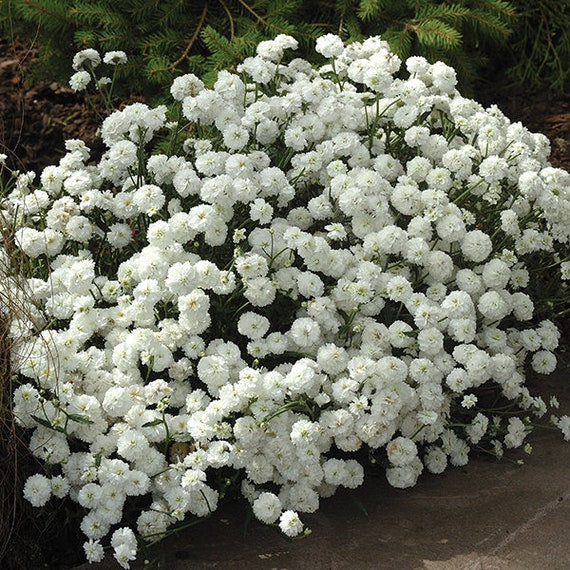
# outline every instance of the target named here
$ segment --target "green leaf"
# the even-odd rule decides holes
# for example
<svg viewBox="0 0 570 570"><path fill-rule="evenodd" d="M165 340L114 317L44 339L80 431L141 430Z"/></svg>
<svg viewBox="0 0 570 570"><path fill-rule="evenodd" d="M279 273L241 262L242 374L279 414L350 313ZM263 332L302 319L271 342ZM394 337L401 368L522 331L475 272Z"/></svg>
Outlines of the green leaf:
<svg viewBox="0 0 570 570"><path fill-rule="evenodd" d="M69 420L77 422L77 423L90 424L95 423L90 418L85 415L79 414L67 414L67 416Z"/></svg>
<svg viewBox="0 0 570 570"><path fill-rule="evenodd" d="M55 426L53 426L50 422L43 418L33 415L31 415L32 419L33 419L39 424L47 428L58 432L63 433L64 431L61 427Z"/></svg>
<svg viewBox="0 0 570 570"><path fill-rule="evenodd" d="M163 420L159 418L156 419L148 422L147 422L142 425L142 427L153 427L159 425L163 423Z"/></svg>

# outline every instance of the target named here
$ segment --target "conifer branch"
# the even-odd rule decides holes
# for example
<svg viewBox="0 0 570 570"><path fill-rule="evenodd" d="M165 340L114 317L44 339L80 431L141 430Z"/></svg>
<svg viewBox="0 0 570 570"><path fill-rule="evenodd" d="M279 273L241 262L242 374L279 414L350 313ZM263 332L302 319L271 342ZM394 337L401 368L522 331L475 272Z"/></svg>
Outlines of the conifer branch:
<svg viewBox="0 0 570 570"><path fill-rule="evenodd" d="M200 76L233 63L253 51L253 46L280 33L291 35L301 41L300 57L318 35L329 32L337 33L347 42L361 41L368 36L380 34L402 58L420 54L429 60L440 59L456 68L462 89L480 73L485 62L496 59L497 49L502 49L502 69L518 82L544 83L552 89L563 90L570 78L567 62L570 58L570 0L445 0L240 0L125 0L121 2L105 0L0 0L0 33L30 42L37 32L40 58L27 72L30 80L48 79L64 83L68 81L68 64L74 53L74 48L121 49L129 54L130 67L124 71L125 84L133 78L139 90L164 91L175 72L191 70ZM542 16L547 20L539 28Z"/></svg>
<svg viewBox="0 0 570 570"><path fill-rule="evenodd" d="M171 69L175 69L188 55L198 37L206 18L207 13L208 9L208 5L206 2L205 4L200 17L196 28L193 34L188 43L187 47L179 58L168 67Z"/></svg>
<svg viewBox="0 0 570 570"><path fill-rule="evenodd" d="M244 1L246 0L237 0L239 4L243 6L257 21L257 23L261 24L268 29L272 29L276 30L281 33L288 34L291 32L287 29L270 22L259 14ZM306 34L300 31L299 30L299 35L303 35L307 37L311 37Z"/></svg>
<svg viewBox="0 0 570 570"><path fill-rule="evenodd" d="M223 0L218 0L227 15L230 27L230 41L234 40L235 34L235 27L234 20L230 11L227 6Z"/></svg>

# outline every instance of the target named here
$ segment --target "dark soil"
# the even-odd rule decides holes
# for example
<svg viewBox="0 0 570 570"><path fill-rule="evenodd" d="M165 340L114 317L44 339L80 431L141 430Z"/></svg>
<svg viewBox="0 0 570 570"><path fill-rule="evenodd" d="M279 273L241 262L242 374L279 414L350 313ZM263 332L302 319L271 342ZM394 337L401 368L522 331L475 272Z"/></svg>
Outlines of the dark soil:
<svg viewBox="0 0 570 570"><path fill-rule="evenodd" d="M531 131L541 133L547 136L551 143L551 155L550 160L552 165L570 171L570 93L554 93L547 91L528 90L523 87L514 87L498 83L484 83L479 90L478 100L486 106L496 104L512 122L519 121Z"/></svg>
<svg viewBox="0 0 570 570"><path fill-rule="evenodd" d="M24 171L34 171L39 174L44 167L50 164L56 164L65 153L64 141L68 139L82 139L91 148L100 146L96 133L100 121L97 113L82 94L77 94L67 87L53 83L27 84L26 75L26 64L36 56L35 49L19 44L13 44L0 39L0 152L8 155L8 165L13 169Z"/></svg>
<svg viewBox="0 0 570 570"><path fill-rule="evenodd" d="M8 155L8 167L22 171L32 170L39 174L44 167L58 162L65 152L64 141L68 139L81 139L96 152L102 149L96 134L100 121L98 114L82 94L76 94L67 87L54 83L26 84L26 65L35 55L35 51L23 45L9 43L0 39L0 152ZM498 83L487 82L479 87L478 99L485 105L496 103L511 120L520 121L532 131L544 133L550 140L552 145L551 163L570 171L570 94L560 94L507 87ZM81 560L80 546L82 539L78 536L68 536L63 533L70 530L69 517L73 515L63 502L51 519L44 519L36 508L29 515L30 520L12 529L11 547L0 550L0 559L5 552L4 560L0 560L0 568L27 570L33 568L69 568ZM0 518L5 522L11 518L12 514L0 511ZM26 519L20 512L14 521ZM32 511L27 505L24 512Z"/></svg>

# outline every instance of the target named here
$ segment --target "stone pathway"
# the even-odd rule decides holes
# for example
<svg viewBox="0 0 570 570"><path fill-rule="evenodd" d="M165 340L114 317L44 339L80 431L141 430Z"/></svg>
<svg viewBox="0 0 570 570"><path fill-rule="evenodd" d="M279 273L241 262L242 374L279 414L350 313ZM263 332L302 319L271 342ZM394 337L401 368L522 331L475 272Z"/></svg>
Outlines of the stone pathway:
<svg viewBox="0 0 570 570"><path fill-rule="evenodd" d="M313 533L305 539L288 541L276 530L252 521L246 530L243 504L228 505L212 518L162 542L145 567L142 563L132 568L164 568L169 570L204 569L317 570L566 570L570 569L570 446L558 432L542 430L530 437L534 450L522 467L509 462L475 458L464 468L452 468L440 475L423 475L414 489L402 490L392 489L382 476L370 478L357 491L343 492L321 502L319 513L301 516ZM570 374L567 369L544 381L540 391L546 396L557 393L563 413L570 413ZM112 559L96 565L83 565L76 570L111 570L119 567Z"/></svg>

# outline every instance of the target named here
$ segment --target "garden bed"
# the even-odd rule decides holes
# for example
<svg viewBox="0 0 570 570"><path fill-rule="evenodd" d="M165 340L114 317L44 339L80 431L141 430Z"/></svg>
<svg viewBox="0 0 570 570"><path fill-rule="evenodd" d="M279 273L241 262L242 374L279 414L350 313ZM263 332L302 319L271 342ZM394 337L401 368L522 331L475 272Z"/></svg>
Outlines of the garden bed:
<svg viewBox="0 0 570 570"><path fill-rule="evenodd" d="M12 78L8 75L2 85L12 85L14 96L3 100L4 117L2 127L5 134L5 147L22 161L22 167L39 171L44 165L56 163L61 153L63 139L80 138L96 148L95 130L97 121L82 99L65 88L55 85L45 85L28 89L22 85L19 75L19 58L12 58L0 63L1 73L13 73ZM498 89L480 97L492 101L503 101L499 104L511 118L521 118L530 129L544 132L550 137L553 145L552 162L558 166L568 167L568 101L565 96L531 95L524 93L501 95L504 91ZM54 567L72 564L72 553L50 563ZM52 560L44 551L37 554L39 560ZM24 542L28 540L23 531L17 535ZM7 563L15 566L23 562L12 560ZM76 537L69 537L65 542L73 543ZM557 106L556 113L552 114L553 105ZM62 523L67 527L71 522L67 520ZM68 510L69 517L74 515Z"/></svg>

